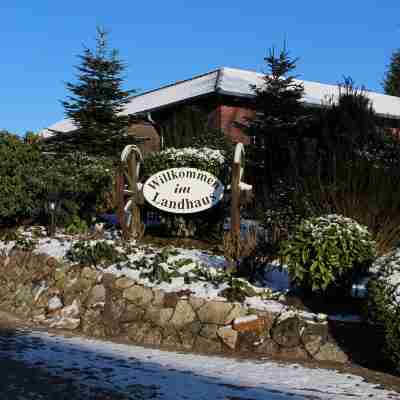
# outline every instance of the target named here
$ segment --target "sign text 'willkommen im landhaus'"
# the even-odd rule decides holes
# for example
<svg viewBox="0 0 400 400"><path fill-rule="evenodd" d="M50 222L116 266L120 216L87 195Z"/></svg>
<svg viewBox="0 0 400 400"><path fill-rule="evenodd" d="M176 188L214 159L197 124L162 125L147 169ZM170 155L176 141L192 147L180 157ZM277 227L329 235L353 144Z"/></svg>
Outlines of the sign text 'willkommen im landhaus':
<svg viewBox="0 0 400 400"><path fill-rule="evenodd" d="M203 211L213 206L222 199L224 191L224 187L220 181L213 175L205 171L193 168L172 168L159 172L148 179L143 186L143 193L146 200L154 206L164 211L178 214L193 213Z"/></svg>

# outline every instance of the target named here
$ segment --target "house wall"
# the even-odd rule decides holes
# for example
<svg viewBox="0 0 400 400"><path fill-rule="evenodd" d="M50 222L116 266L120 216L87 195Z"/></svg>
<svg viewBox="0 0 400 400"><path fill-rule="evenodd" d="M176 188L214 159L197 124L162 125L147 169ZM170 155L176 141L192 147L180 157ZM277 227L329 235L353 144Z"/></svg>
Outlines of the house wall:
<svg viewBox="0 0 400 400"><path fill-rule="evenodd" d="M239 106L220 104L217 111L219 115L219 127L225 134L229 138L234 142L241 142L245 144L249 144L249 138L243 130L239 125L244 123L247 118L251 118L254 114L254 111L248 108L241 106Z"/></svg>
<svg viewBox="0 0 400 400"><path fill-rule="evenodd" d="M129 135L144 139L144 142L138 145L143 155L145 155L149 153L154 152L160 151L161 146L160 145L160 137L157 131L150 123L144 122L134 122L129 125L128 130Z"/></svg>
<svg viewBox="0 0 400 400"><path fill-rule="evenodd" d="M243 123L246 118L250 117L255 113L243 102L240 103L227 96L214 95L197 99L160 110L152 113L152 117L156 122L156 128L158 132L163 138L166 146L179 147L190 146L192 142L192 138L210 130L220 130L224 132L226 136L234 142L238 142L249 143L249 138L239 126L238 123Z"/></svg>

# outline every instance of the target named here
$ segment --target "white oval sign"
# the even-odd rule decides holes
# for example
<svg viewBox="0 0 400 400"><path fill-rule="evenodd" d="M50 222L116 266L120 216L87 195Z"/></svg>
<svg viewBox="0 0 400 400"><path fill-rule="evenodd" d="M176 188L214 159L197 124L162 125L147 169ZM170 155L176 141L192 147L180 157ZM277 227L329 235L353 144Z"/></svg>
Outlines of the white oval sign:
<svg viewBox="0 0 400 400"><path fill-rule="evenodd" d="M180 214L184 214L200 212L212 207L222 199L224 191L224 187L220 181L213 175L205 171L193 168L171 168L173 169L163 170L152 176L144 183L143 192L145 199L151 204L159 209L168 212Z"/></svg>

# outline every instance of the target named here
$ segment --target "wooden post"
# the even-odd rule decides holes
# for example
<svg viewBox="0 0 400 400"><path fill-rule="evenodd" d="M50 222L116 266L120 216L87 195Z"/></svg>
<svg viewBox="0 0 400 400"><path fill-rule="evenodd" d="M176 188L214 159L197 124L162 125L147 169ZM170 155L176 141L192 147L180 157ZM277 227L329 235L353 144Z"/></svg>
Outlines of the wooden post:
<svg viewBox="0 0 400 400"><path fill-rule="evenodd" d="M130 212L130 220L129 220L124 233L124 238L127 239L131 238L136 239L140 239L144 233L144 225L141 221L141 211L139 205L143 205L139 197L138 186L138 177L141 158L140 150L134 145L126 146L121 155L121 160L126 164L125 177L128 184L128 191L124 191L129 195L129 199L124 209L124 216L126 212Z"/></svg>
<svg viewBox="0 0 400 400"><path fill-rule="evenodd" d="M128 173L131 178L130 186L131 196L130 195L131 202L130 206L131 218L129 229L130 234L134 239L138 239L142 236L143 230L141 219L141 213L140 208L138 202L138 193L137 186L138 182L137 171L137 164L136 153L132 152L129 158L128 163Z"/></svg>
<svg viewBox="0 0 400 400"><path fill-rule="evenodd" d="M233 262L234 263L233 268L236 269L241 253L240 230L240 203L241 193L240 186L243 170L242 166L244 154L244 148L242 143L237 143L235 149L234 158L232 166L231 191L230 235L230 239Z"/></svg>
<svg viewBox="0 0 400 400"><path fill-rule="evenodd" d="M121 166L117 171L115 181L115 192L117 208L117 217L118 223L122 231L122 235L125 239L126 235L126 221L124 207L124 178Z"/></svg>
<svg viewBox="0 0 400 400"><path fill-rule="evenodd" d="M240 163L236 163L234 162L232 166L231 196L231 236L233 240L238 241L240 237L240 189L239 185L240 181Z"/></svg>

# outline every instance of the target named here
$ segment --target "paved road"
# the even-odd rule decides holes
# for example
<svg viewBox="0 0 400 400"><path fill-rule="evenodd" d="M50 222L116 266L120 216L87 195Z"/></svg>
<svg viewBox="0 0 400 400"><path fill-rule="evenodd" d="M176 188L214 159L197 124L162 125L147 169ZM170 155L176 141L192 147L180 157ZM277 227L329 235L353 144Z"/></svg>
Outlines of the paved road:
<svg viewBox="0 0 400 400"><path fill-rule="evenodd" d="M128 397L122 394L104 390L97 388L94 389L81 384L75 380L53 376L39 366L32 367L21 362L0 358L0 373L1 377L0 384L0 398L6 400L38 400L57 399L61 400L86 399L107 400L128 399Z"/></svg>
<svg viewBox="0 0 400 400"><path fill-rule="evenodd" d="M19 329L15 330L0 328L0 400L105 400L126 400L130 399L141 400L154 399L156 395L155 386L151 385L147 387L140 385L132 386L132 392L126 393L105 388L98 385L84 383L91 377L96 380L97 371L81 364L71 368L65 368L61 371L52 370L48 364L42 360L18 361L13 358L19 354L26 354L32 348L38 349L42 348L46 351L43 341L29 336L29 330ZM63 354L61 348L58 352L61 360L69 356L68 354ZM106 372L103 367L102 372Z"/></svg>
<svg viewBox="0 0 400 400"><path fill-rule="evenodd" d="M189 399L204 400L344 400L384 399L400 400L400 394L384 390L380 385L369 384L357 376L318 369L308 369L294 365L283 365L271 362L256 362L181 354L77 338L66 338L20 327L4 327L0 326L0 400L40 400L44 399L77 400L185 400Z"/></svg>

